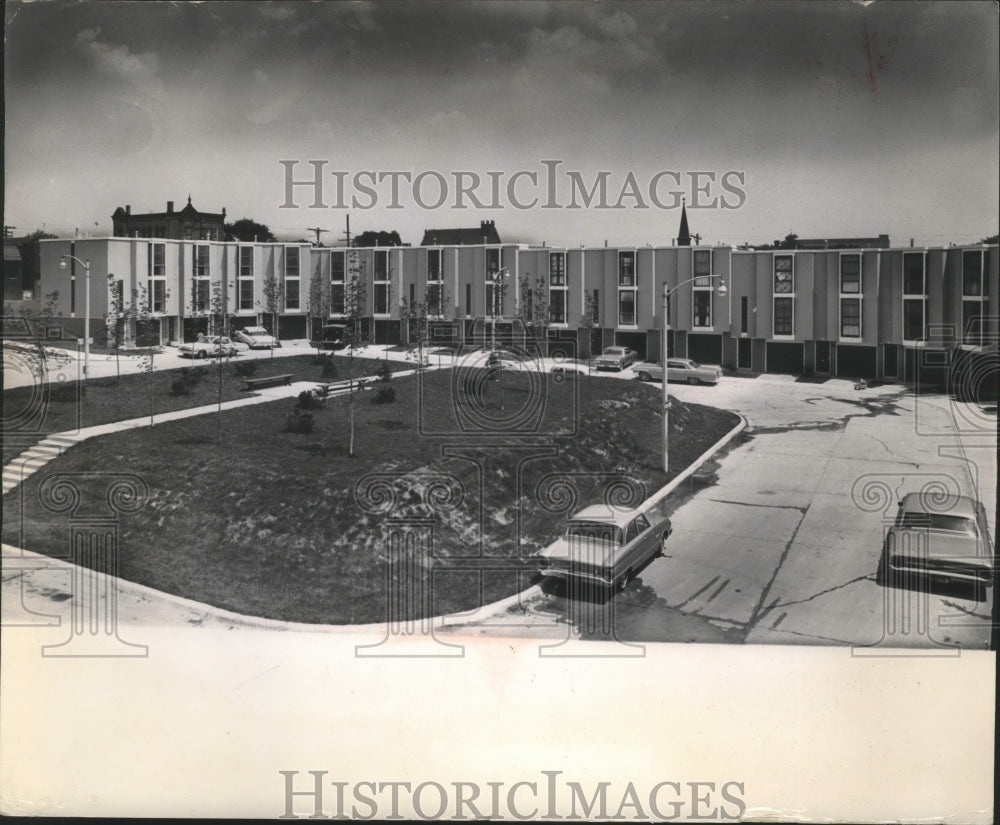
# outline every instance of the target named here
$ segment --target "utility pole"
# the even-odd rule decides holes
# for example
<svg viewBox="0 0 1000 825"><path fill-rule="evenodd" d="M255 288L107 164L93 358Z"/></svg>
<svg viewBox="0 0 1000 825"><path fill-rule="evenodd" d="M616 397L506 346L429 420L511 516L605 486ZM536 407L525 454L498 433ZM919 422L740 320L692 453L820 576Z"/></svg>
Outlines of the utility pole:
<svg viewBox="0 0 1000 825"><path fill-rule="evenodd" d="M316 245L319 246L320 244L320 234L328 232L329 231L324 229L318 228L307 228L308 231L316 233Z"/></svg>
<svg viewBox="0 0 1000 825"><path fill-rule="evenodd" d="M12 231L18 227L7 225L3 225L3 238L9 238L13 237Z"/></svg>
<svg viewBox="0 0 1000 825"><path fill-rule="evenodd" d="M346 231L345 236L341 239L346 241L346 246L349 247L351 246L351 236L350 229L349 214L345 216L346 224Z"/></svg>

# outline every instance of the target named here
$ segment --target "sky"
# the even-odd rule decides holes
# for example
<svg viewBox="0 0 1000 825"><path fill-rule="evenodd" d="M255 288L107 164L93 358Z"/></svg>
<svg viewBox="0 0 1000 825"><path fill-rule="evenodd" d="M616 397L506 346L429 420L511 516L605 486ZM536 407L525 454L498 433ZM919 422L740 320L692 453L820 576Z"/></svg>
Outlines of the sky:
<svg viewBox="0 0 1000 825"><path fill-rule="evenodd" d="M113 209L129 204L134 212L163 211L170 200L263 222L282 240L317 237L329 246L342 240L348 214L352 232L395 229L405 243L420 244L424 229L472 226L493 219L503 241L569 246L670 244L678 232L681 197L687 201L691 230L706 243L765 243L792 233L811 238L889 234L894 246L975 242L998 231L1000 178L998 10L992 2L533 2L97 2L54 1L5 4L5 222L17 235L41 228L59 235L110 235ZM287 186L288 179L311 180L318 167L323 187Z"/></svg>

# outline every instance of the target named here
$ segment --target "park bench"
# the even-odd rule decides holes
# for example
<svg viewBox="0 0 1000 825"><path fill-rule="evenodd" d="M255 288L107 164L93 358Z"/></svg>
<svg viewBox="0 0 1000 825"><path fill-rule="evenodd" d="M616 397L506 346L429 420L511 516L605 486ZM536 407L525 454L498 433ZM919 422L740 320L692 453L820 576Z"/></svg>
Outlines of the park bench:
<svg viewBox="0 0 1000 825"><path fill-rule="evenodd" d="M262 387L266 387L282 385L289 386L293 377L293 374L284 374L257 378L243 378L247 391L254 390Z"/></svg>
<svg viewBox="0 0 1000 825"><path fill-rule="evenodd" d="M335 390L347 390L350 382L346 379L342 379L335 382L323 383L318 383L314 389L315 394L319 397L325 399ZM372 383L374 379L370 377L361 377L354 380L354 384L355 388L359 389L363 388L366 384Z"/></svg>

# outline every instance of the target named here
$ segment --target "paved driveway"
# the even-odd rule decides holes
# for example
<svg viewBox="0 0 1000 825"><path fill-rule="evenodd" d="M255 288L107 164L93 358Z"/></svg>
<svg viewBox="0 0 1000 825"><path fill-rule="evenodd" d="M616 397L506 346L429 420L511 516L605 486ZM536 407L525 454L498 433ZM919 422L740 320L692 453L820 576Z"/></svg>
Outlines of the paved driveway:
<svg viewBox="0 0 1000 825"><path fill-rule="evenodd" d="M982 649L989 644L991 607L984 594L956 585L911 590L883 587L874 581L885 529L901 493L937 484L984 501L995 534L996 468L996 414L953 402L943 395L916 395L896 385L855 391L849 382L834 380L818 385L767 375L757 379L726 378L716 387L671 386L671 393L684 400L714 404L742 412L750 427L726 454L661 503L675 524L668 555L651 563L626 591L608 602L583 603L565 597L558 587L534 606L537 612L564 620L586 636L597 636L587 626L613 628L610 634L624 641L685 641L855 645L857 655L875 655L900 647L919 647L941 655L952 655L954 645Z"/></svg>

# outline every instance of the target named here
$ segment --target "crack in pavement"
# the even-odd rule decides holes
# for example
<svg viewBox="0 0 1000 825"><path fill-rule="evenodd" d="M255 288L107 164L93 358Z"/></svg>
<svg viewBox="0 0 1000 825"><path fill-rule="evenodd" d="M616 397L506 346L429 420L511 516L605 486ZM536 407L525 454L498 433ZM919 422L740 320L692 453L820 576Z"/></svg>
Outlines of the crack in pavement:
<svg viewBox="0 0 1000 825"><path fill-rule="evenodd" d="M771 605L768 610L802 604L809 602L819 597L838 590L842 589L858 582L868 580L875 581L875 574L867 574L865 575L856 577L848 581L820 591L806 598L786 602L778 601Z"/></svg>
<svg viewBox="0 0 1000 825"><path fill-rule="evenodd" d="M772 587L791 550L798 532L804 521L808 508L801 511L801 515L779 558L778 562L770 578L762 590L757 602L745 627L743 642L759 621L774 607L774 603L765 608L763 606Z"/></svg>
<svg viewBox="0 0 1000 825"><path fill-rule="evenodd" d="M771 509L784 509L795 510L804 516L808 507L792 505L780 505L764 503L747 502L732 500L712 498L710 501L718 503L730 504L747 507Z"/></svg>

